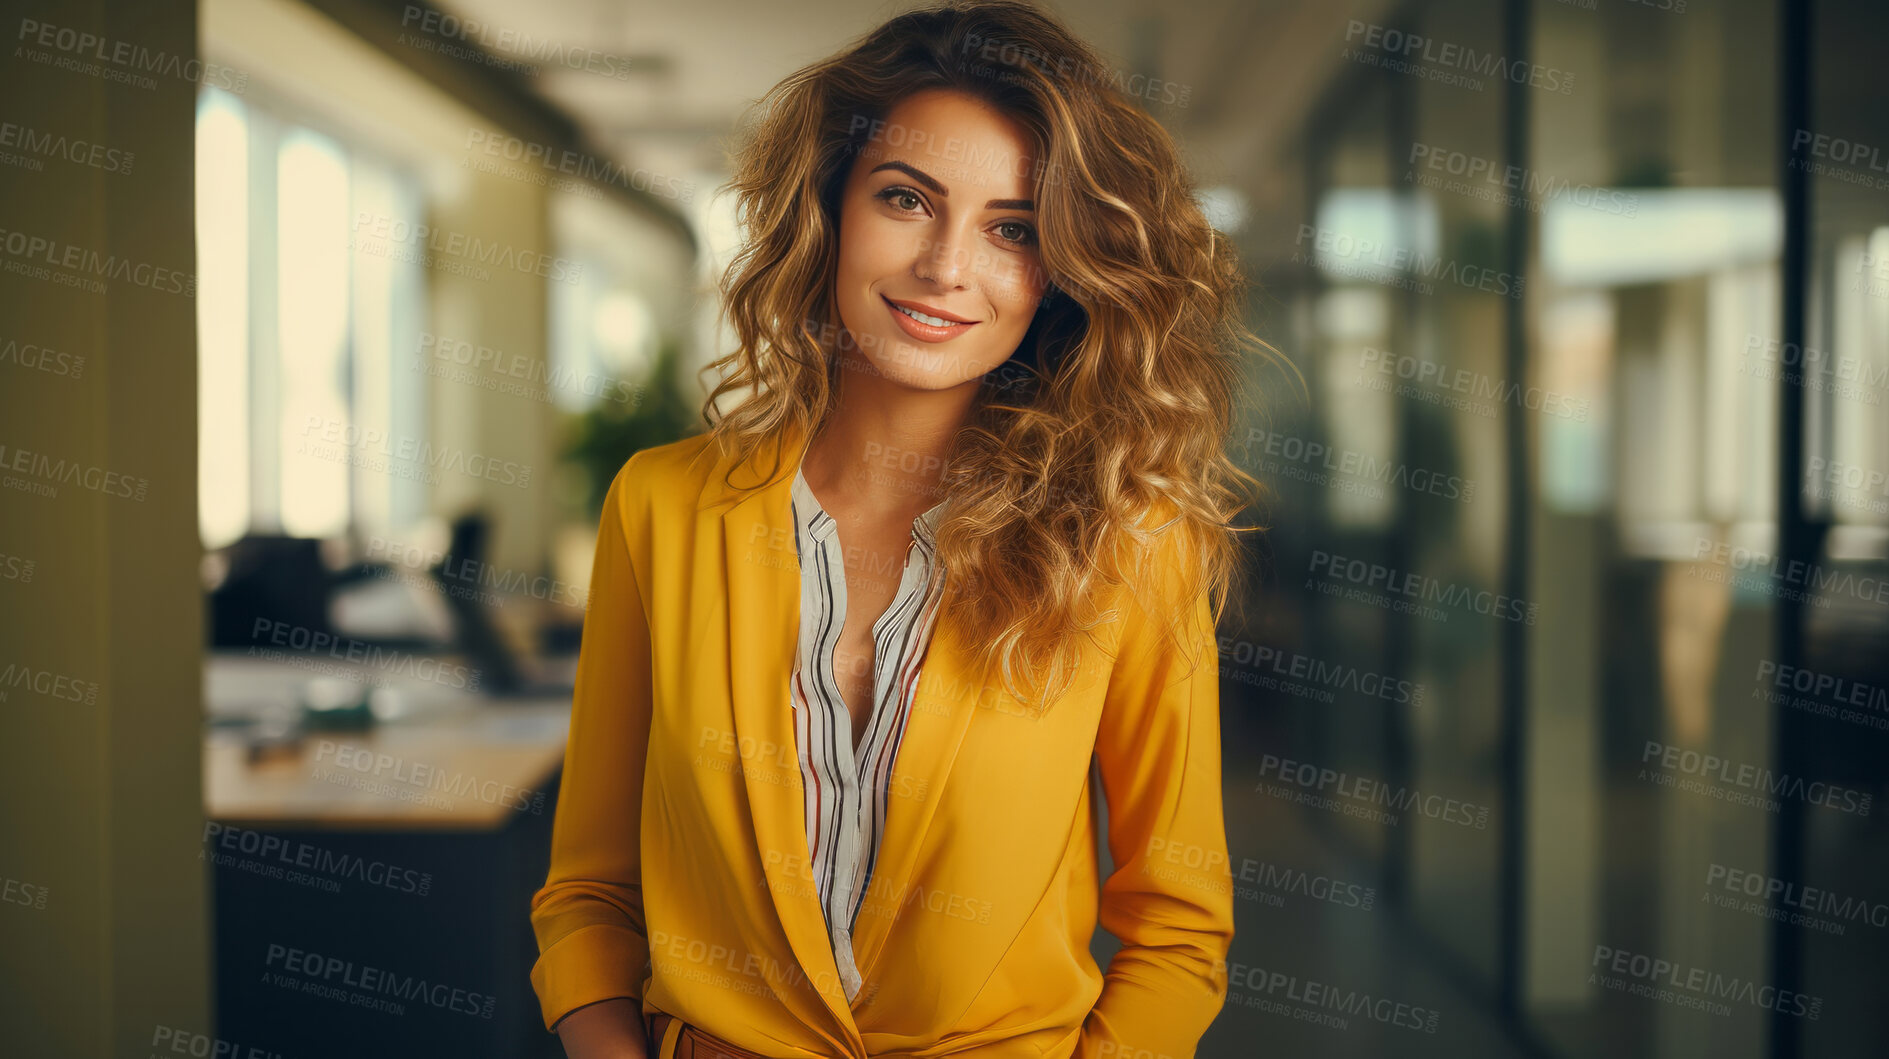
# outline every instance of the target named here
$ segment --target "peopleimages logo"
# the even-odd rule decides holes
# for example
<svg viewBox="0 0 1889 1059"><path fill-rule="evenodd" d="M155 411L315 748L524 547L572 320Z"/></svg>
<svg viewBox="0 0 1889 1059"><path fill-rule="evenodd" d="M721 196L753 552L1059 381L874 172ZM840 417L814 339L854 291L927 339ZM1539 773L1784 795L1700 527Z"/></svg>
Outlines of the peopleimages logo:
<svg viewBox="0 0 1889 1059"><path fill-rule="evenodd" d="M1642 764L1657 761L1657 767L1666 772L1738 788L1732 791L1688 781L1672 782L1674 777L1641 770L1641 777L1670 786L1678 786L1722 800L1756 804L1774 811L1779 805L1766 796L1790 799L1864 817L1871 813L1872 794L1820 781L1810 781L1747 763L1740 763L1713 755L1649 740L1644 743Z"/></svg>
<svg viewBox="0 0 1889 1059"><path fill-rule="evenodd" d="M529 598L579 609L587 608L588 594L586 587L547 576L518 571L428 547L392 541L370 535L365 557L389 564L375 576L494 606L504 606L508 598ZM400 568L417 572L413 575L401 575Z"/></svg>
<svg viewBox="0 0 1889 1059"><path fill-rule="evenodd" d="M1889 927L1889 904L1840 895L1827 889L1802 885L1765 874L1714 863L1708 868L1705 882L1708 890L1719 889L1729 896L1713 895L1719 907L1731 908L1833 934L1845 934L1846 924L1838 920L1867 924L1878 928ZM1736 895L1742 895L1756 900L1740 902Z"/></svg>
<svg viewBox="0 0 1889 1059"><path fill-rule="evenodd" d="M1341 689L1399 704L1421 705L1425 692L1423 685L1339 663L1331 663L1297 653L1226 636L1218 637L1217 646L1223 663L1222 670L1230 679L1259 684L1279 690L1297 685L1279 685L1264 680L1262 671L1322 686L1312 690L1321 701L1336 701L1328 689ZM1235 670L1227 674L1229 666Z"/></svg>
<svg viewBox="0 0 1889 1059"><path fill-rule="evenodd" d="M573 367L549 364L545 359L506 351L463 339L421 332L416 367L425 366L429 373L505 393L550 402L552 389L629 405L638 400L638 392L630 383L588 371L579 374ZM468 369L471 375L448 374L434 369L450 365Z"/></svg>
<svg viewBox="0 0 1889 1059"><path fill-rule="evenodd" d="M49 888L0 875L0 904L11 904L39 910L45 910L49 894Z"/></svg>
<svg viewBox="0 0 1889 1059"><path fill-rule="evenodd" d="M107 293L106 279L165 293L194 297L196 292L196 275L182 271L124 258L38 234L16 230L0 229L0 249L7 256L3 264L6 272L74 287L93 293Z"/></svg>
<svg viewBox="0 0 1889 1059"><path fill-rule="evenodd" d="M1246 990L1250 995L1238 1001L1245 1006L1260 1007L1270 1013L1290 1015L1318 1023L1317 1014L1336 1013L1353 1017L1363 1017L1385 1025L1433 1034L1437 1032L1439 1011L1281 971L1268 971L1261 967L1232 962L1219 964L1226 970L1230 990ZM1261 998L1301 1008L1277 1010L1255 1001ZM1336 1023L1337 1028L1345 1028L1342 1023Z"/></svg>
<svg viewBox="0 0 1889 1059"><path fill-rule="evenodd" d="M1426 575L1314 549L1308 570L1312 575L1322 574L1331 580L1396 594L1408 599L1459 607L1483 616L1515 621L1532 626L1537 623L1539 604L1504 594L1441 581Z"/></svg>
<svg viewBox="0 0 1889 1059"><path fill-rule="evenodd" d="M1348 20L1345 38L1347 45L1361 45L1397 58L1407 64L1425 63L1437 70L1457 71L1511 82L1562 94L1571 94L1575 81L1574 73L1522 60L1514 60L1502 55L1358 20ZM1348 46L1345 58L1358 58ZM1480 91L1480 82L1471 86Z"/></svg>
<svg viewBox="0 0 1889 1059"><path fill-rule="evenodd" d="M1406 163L1412 167L1403 180L1508 206L1519 205L1539 213L1546 202L1565 201L1579 207L1627 217L1637 215L1638 195L1543 173L1535 170L1424 143L1414 142ZM1444 175L1463 179L1445 181ZM1416 166L1430 171L1421 173Z"/></svg>
<svg viewBox="0 0 1889 1059"><path fill-rule="evenodd" d="M1260 790L1264 788L1267 776L1275 777L1281 782L1321 795L1327 792L1357 803L1380 806L1402 812L1415 811L1428 818L1484 831L1490 814L1488 807L1460 801L1449 797L1405 787L1395 787L1374 778L1351 775L1344 771L1266 754L1262 759Z"/></svg>
<svg viewBox="0 0 1889 1059"><path fill-rule="evenodd" d="M437 471L444 470L523 489L530 485L533 466L455 447L434 445L428 440L411 435L388 433L374 426L365 427L333 417L313 413L306 415L296 455L347 463L403 477L417 476L437 484Z"/></svg>
<svg viewBox="0 0 1889 1059"><path fill-rule="evenodd" d="M81 139L69 139L64 135L6 121L0 121L0 147L24 152L23 167L38 171L44 168L39 159L52 158L121 175L128 175L135 160L133 152ZM20 156L6 155L10 162Z"/></svg>
<svg viewBox="0 0 1889 1059"><path fill-rule="evenodd" d="M1814 670L1763 660L1758 665L1756 678L1761 681L1770 681L1776 688L1815 695L1838 703L1889 712L1889 689Z"/></svg>
<svg viewBox="0 0 1889 1059"><path fill-rule="evenodd" d="M352 227L353 236L366 235L385 243L402 244L417 251L411 256L387 254L384 246L351 240L350 245L367 253L395 257L427 265L454 266L449 270L462 271L481 279L489 278L479 266L497 267L573 284L582 280L584 265L561 256L520 248L460 232L363 210L357 212Z"/></svg>
<svg viewBox="0 0 1889 1059"><path fill-rule="evenodd" d="M1850 352L1838 352L1754 333L1748 334L1743 353L1744 357L1774 364L1789 370L1782 374L1789 381L1800 381L1808 373L1814 376L1828 375L1841 382L1856 384L1860 387L1872 390L1889 390L1889 365L1875 364L1873 360Z"/></svg>
<svg viewBox="0 0 1889 1059"><path fill-rule="evenodd" d="M1889 729L1889 689L1830 674L1767 660L1759 660L1753 696L1772 706L1782 706L1842 721L1880 729Z"/></svg>
<svg viewBox="0 0 1889 1059"><path fill-rule="evenodd" d="M1819 997L1780 989L1698 967L1690 967L1660 958L1597 944L1590 967L1640 980L1632 985L1619 980L1599 980L1597 984L1638 995L1710 1010L1715 1014L1729 1014L1729 1007L1711 1004L1713 1000L1732 999L1764 1009L1819 1020L1823 1000ZM1660 987L1683 991L1676 995ZM1590 983L1601 977L1590 973Z"/></svg>
<svg viewBox="0 0 1889 1059"><path fill-rule="evenodd" d="M437 791L461 799L475 799L483 803L541 816L545 804L546 792L481 778L475 774L396 756L351 744L320 740L314 759L316 763L331 763L334 767L368 783L367 789L393 796L405 796L401 800L420 801L420 793Z"/></svg>
<svg viewBox="0 0 1889 1059"><path fill-rule="evenodd" d="M240 1042L160 1024L155 1026L150 1046L155 1050L153 1059L158 1055L192 1056L201 1059L284 1059L283 1053L268 1050L261 1046L246 1046Z"/></svg>
<svg viewBox="0 0 1889 1059"><path fill-rule="evenodd" d="M1192 93L1191 87L1112 67L1104 71L1094 69L1075 55L1050 56L1011 39L991 39L974 32L965 34L962 51L967 54L975 49L984 64L995 64L998 69L985 65L973 67L972 73L1025 84L1027 77L1021 69L1027 64L1038 72L1046 72L1062 80L1095 88L1105 85L1130 97L1185 108Z"/></svg>
<svg viewBox="0 0 1889 1059"><path fill-rule="evenodd" d="M305 661L325 657L350 666L361 666L387 677L422 680L459 690L478 691L482 671L407 651L265 617L257 617L252 624L250 655L281 660L295 659ZM336 667L333 675L349 676L361 681L368 675L343 667Z"/></svg>
<svg viewBox="0 0 1889 1059"><path fill-rule="evenodd" d="M630 60L590 48L571 46L504 27L496 27L475 19L465 19L417 4L408 4L403 9L400 25L403 29L429 34L447 41L461 41L473 47L467 50L488 49L518 56L530 62L621 80L631 77L632 67ZM514 65L535 76L539 71L535 66L518 63Z"/></svg>
<svg viewBox="0 0 1889 1059"><path fill-rule="evenodd" d="M469 152L476 149L488 157L556 173L670 198L685 203L692 201L694 183L641 168L627 170L613 162L593 157L574 150L524 140L518 137L476 128L468 128L464 149Z"/></svg>
<svg viewBox="0 0 1889 1059"><path fill-rule="evenodd" d="M1295 263L1311 263L1330 275L1402 288L1426 295L1435 292L1431 280L1442 280L1462 287L1520 299L1526 278L1455 259L1428 256L1411 248L1389 245L1338 230L1302 223L1295 239L1295 248L1290 260Z"/></svg>
<svg viewBox="0 0 1889 1059"><path fill-rule="evenodd" d="M7 702L12 692L24 689L40 697L90 705L95 704L102 685L97 682L75 678L49 670L9 661L0 672L0 702Z"/></svg>
<svg viewBox="0 0 1889 1059"><path fill-rule="evenodd" d="M403 893L427 896L433 883L431 874L316 846L309 843L231 825L206 822L199 860L209 860L218 867L233 868L330 892L339 892L342 879Z"/></svg>
<svg viewBox="0 0 1889 1059"><path fill-rule="evenodd" d="M1876 146L1799 128L1793 132L1791 166L1800 170L1858 185L1879 189L1889 189L1889 156Z"/></svg>
<svg viewBox="0 0 1889 1059"><path fill-rule="evenodd" d="M82 377L86 359L84 355L56 351L43 346L9 337L0 344L0 363L10 363L22 369L78 380Z"/></svg>
<svg viewBox="0 0 1889 1059"><path fill-rule="evenodd" d="M1329 481L1331 474L1354 480L1419 492L1466 503L1473 499L1476 483L1456 475L1409 465L1401 461L1381 460L1369 454L1342 448L1334 448L1318 441L1253 427L1248 432L1241 448L1250 459L1256 453L1282 461L1287 465L1298 464L1320 473L1307 480ZM1273 463L1266 468L1284 473L1281 464Z"/></svg>
<svg viewBox="0 0 1889 1059"><path fill-rule="evenodd" d="M1278 907L1283 907L1282 895L1287 894L1306 897L1344 907L1369 911L1375 906L1375 888L1322 875L1313 875L1301 869L1243 857L1238 869L1232 873L1235 883L1250 883L1254 886L1235 886L1237 896L1256 900Z"/></svg>
<svg viewBox="0 0 1889 1059"><path fill-rule="evenodd" d="M1793 598L1828 607L1831 595L1846 595L1868 602L1889 605L1889 578L1867 576L1830 568L1816 563L1782 557L1707 538L1696 538L1692 559L1732 570L1734 574L1756 574L1756 578L1731 578L1736 584L1783 598Z"/></svg>
<svg viewBox="0 0 1889 1059"><path fill-rule="evenodd" d="M278 986L297 986L305 992L395 1014L405 1014L404 1006L384 998L422 1003L438 1009L492 1019L495 997L412 975L405 975L353 961L271 943L267 948L265 966L283 971L272 976Z"/></svg>
<svg viewBox="0 0 1889 1059"><path fill-rule="evenodd" d="M57 496L60 485L73 485L102 494L143 502L146 498L149 480L77 461L51 457L46 454L0 443L0 483L5 487L51 498Z"/></svg>
<svg viewBox="0 0 1889 1059"><path fill-rule="evenodd" d="M250 74L181 53L172 53L63 26L22 17L15 40L53 50L41 53L16 42L15 57L125 83L147 90L155 89L158 83L146 74L154 74L219 88L241 95Z"/></svg>
<svg viewBox="0 0 1889 1059"><path fill-rule="evenodd" d="M1464 368L1451 368L1439 362L1365 346L1361 349L1359 367L1363 383L1381 391L1387 389L1390 376L1417 386L1463 396L1462 400L1433 398L1419 390L1397 387L1399 395L1441 404L1490 418L1497 414L1496 404L1507 404L1514 408L1584 422L1590 415L1589 402L1555 391L1528 386Z"/></svg>

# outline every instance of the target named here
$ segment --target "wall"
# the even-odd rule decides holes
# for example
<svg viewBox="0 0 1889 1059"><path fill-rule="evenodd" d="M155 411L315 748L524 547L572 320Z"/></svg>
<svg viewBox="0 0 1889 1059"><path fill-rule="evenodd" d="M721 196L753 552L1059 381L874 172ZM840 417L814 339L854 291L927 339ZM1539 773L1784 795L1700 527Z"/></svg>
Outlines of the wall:
<svg viewBox="0 0 1889 1059"><path fill-rule="evenodd" d="M196 383L192 153L196 68L177 63L126 81L127 65L110 61L119 44L188 61L196 54L196 10L187 0L10 5L4 24L21 38L0 70L6 120L67 141L68 151L48 154L14 145L0 176L0 445L5 446L0 512L0 801L0 1018L7 1055L85 1056L144 1054L162 1032L205 1034L210 1026L205 877L200 861L201 596L197 580ZM80 52L77 33L91 33L107 43ZM44 45L26 19L57 27ZM28 346L55 351L46 370ZM69 148L98 144L114 155Z"/></svg>

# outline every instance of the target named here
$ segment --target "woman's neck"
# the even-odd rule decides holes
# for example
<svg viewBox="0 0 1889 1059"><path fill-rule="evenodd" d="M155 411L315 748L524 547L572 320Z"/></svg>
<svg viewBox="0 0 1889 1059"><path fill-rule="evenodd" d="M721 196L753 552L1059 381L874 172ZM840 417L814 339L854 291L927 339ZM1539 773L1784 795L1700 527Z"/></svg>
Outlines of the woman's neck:
<svg viewBox="0 0 1889 1059"><path fill-rule="evenodd" d="M891 517L913 517L944 499L943 476L958 431L969 415L978 390L975 382L944 390L919 390L864 372L842 371L833 409L821 431L811 440L801 470L814 491L838 504Z"/></svg>

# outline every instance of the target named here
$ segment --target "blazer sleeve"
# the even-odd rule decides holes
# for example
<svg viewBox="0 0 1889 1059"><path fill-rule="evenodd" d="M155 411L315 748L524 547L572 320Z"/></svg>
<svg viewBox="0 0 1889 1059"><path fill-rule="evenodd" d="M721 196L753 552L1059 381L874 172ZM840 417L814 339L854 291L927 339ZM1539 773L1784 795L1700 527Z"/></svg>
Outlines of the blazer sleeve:
<svg viewBox="0 0 1889 1059"><path fill-rule="evenodd" d="M642 900L640 853L641 800L652 705L651 650L648 623L625 533L625 483L633 458L617 473L603 504L574 686L572 714L554 824L548 878L531 900L530 919L541 952L530 974L547 1030L578 1007L615 997L640 1000L649 951Z"/></svg>
<svg viewBox="0 0 1889 1059"><path fill-rule="evenodd" d="M1184 609L1178 637L1171 641L1141 607L1129 602L1104 702L1095 748L1108 806L1108 844L1115 868L1102 885L1098 920L1123 943L1106 968L1103 990L1082 1028L1075 1057L1142 1055L1182 1059L1194 1055L1200 1038L1221 1010L1228 988L1225 962L1234 929L1233 902L1223 815L1217 648L1208 597L1204 593Z"/></svg>

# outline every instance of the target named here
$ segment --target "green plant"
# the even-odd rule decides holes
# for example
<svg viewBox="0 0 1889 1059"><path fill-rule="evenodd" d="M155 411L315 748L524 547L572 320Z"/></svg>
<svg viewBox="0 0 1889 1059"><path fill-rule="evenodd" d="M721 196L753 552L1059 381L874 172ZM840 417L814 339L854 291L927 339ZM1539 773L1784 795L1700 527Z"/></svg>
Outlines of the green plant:
<svg viewBox="0 0 1889 1059"><path fill-rule="evenodd" d="M581 469L587 483L586 502L593 518L600 511L608 488L625 460L640 450L672 442L700 431L699 410L683 398L677 386L681 358L679 344L667 337L661 343L648 376L636 388L631 402L602 402L585 412L571 418L561 456Z"/></svg>

